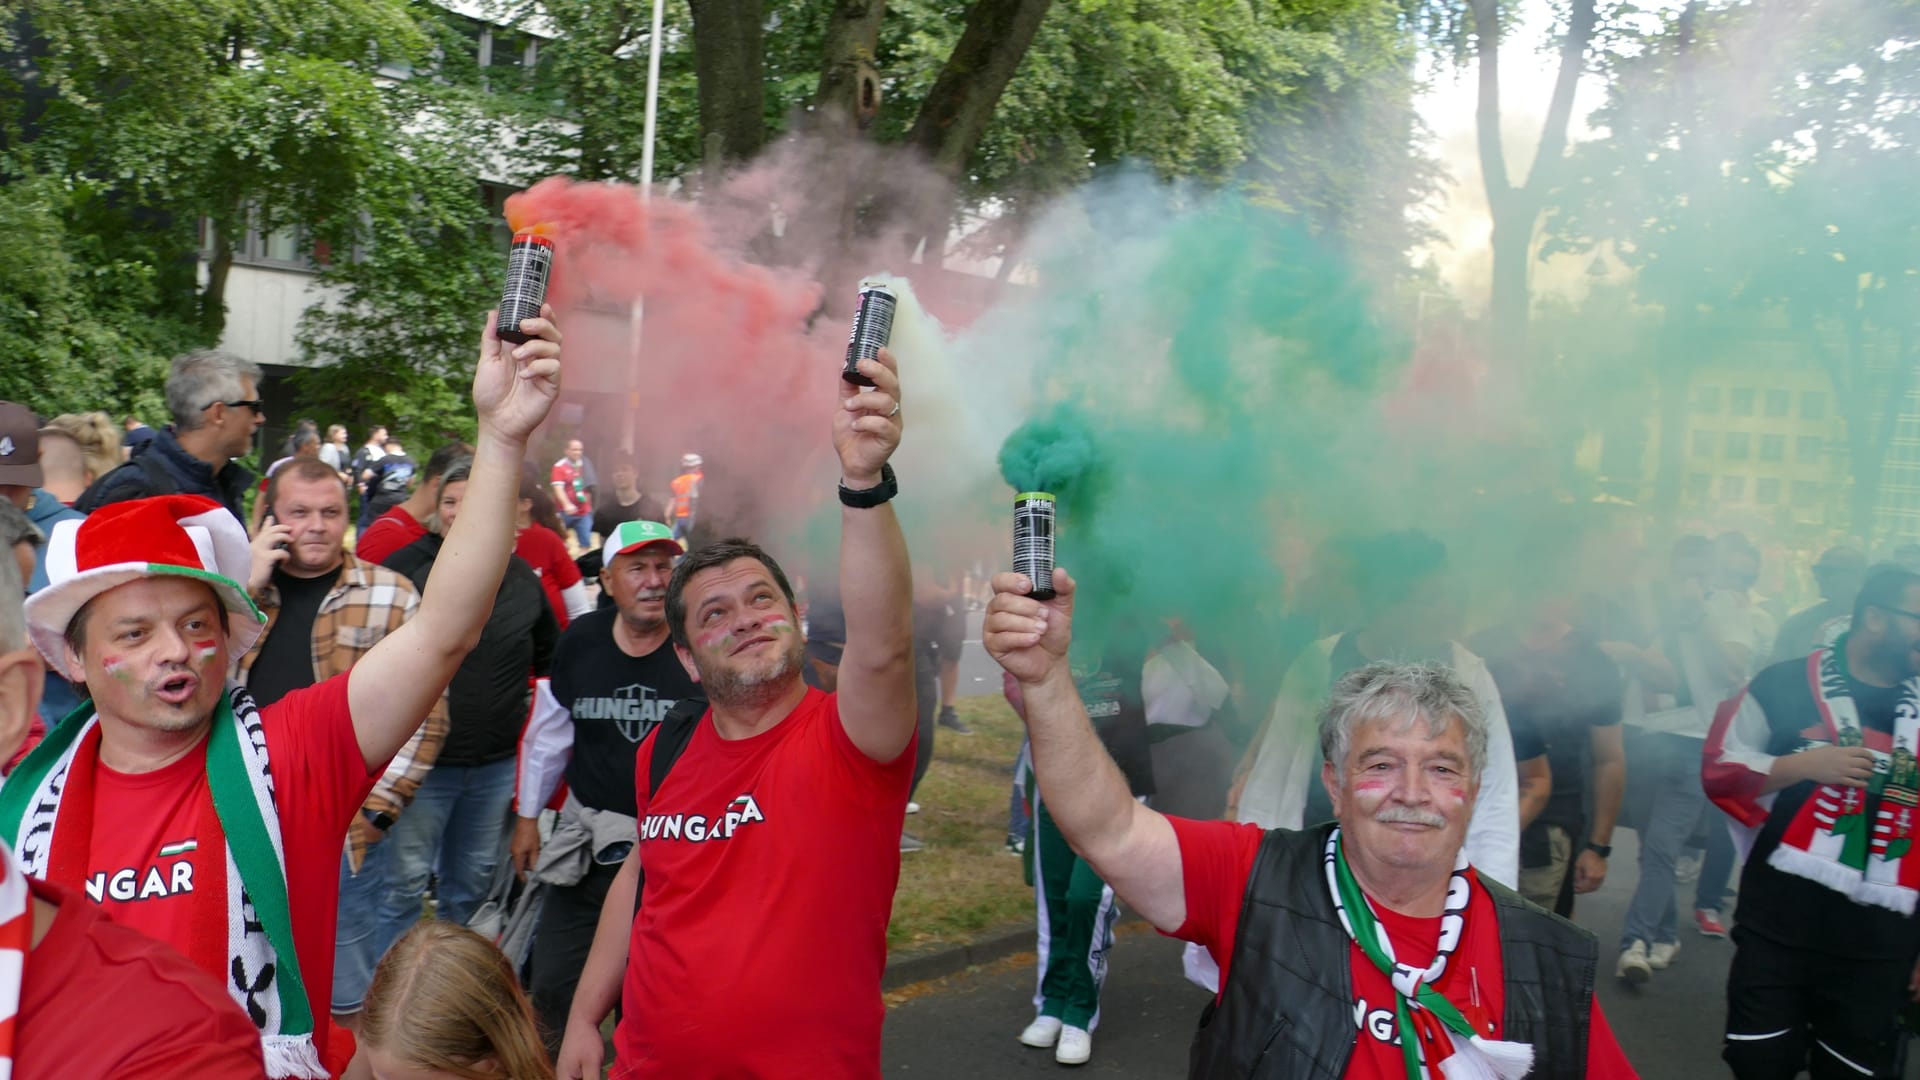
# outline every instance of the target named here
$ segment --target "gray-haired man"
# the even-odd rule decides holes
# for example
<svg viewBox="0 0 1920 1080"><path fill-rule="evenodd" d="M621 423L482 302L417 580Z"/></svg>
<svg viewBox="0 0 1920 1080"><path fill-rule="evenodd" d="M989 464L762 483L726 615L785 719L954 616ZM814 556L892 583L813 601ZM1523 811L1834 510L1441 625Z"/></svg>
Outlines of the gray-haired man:
<svg viewBox="0 0 1920 1080"><path fill-rule="evenodd" d="M243 500L254 476L232 460L247 455L266 414L259 393L260 368L252 362L219 350L196 350L172 358L165 392L173 428L157 432L142 453L96 480L73 506L88 515L104 505L157 495L193 494L215 499L244 523Z"/></svg>
<svg viewBox="0 0 1920 1080"><path fill-rule="evenodd" d="M1135 802L1088 721L1068 665L1075 583L1056 571L1054 600L1035 601L1026 577L999 574L984 628L984 647L1022 684L1035 771L1043 799L1065 837L1122 898L1163 932L1206 946L1222 972L1221 991L1201 1022L1189 1076L1322 1075L1373 1077L1422 1075L1423 1058L1436 1076L1473 1059L1500 1078L1633 1075L1592 996L1597 947L1592 935L1530 905L1469 867L1461 852L1487 758L1488 725L1475 695L1443 667L1371 663L1338 680L1321 721L1322 779L1334 806L1336 823L1300 831L1168 817Z"/></svg>

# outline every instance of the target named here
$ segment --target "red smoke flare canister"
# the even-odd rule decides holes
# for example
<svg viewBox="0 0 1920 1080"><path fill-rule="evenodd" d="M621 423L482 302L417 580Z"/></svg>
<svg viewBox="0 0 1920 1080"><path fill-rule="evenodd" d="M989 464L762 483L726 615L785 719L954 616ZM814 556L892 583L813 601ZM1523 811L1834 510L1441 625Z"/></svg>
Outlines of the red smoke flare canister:
<svg viewBox="0 0 1920 1080"><path fill-rule="evenodd" d="M554 251L552 240L535 232L522 232L514 236L510 250L508 271L498 314L496 333L500 339L518 344L528 341L530 336L520 330L522 320L539 317L546 298Z"/></svg>

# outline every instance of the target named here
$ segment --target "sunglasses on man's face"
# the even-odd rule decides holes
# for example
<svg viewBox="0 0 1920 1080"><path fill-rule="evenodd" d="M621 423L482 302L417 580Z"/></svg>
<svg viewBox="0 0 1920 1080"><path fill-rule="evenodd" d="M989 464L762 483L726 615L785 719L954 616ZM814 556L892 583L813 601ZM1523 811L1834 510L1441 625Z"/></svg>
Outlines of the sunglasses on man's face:
<svg viewBox="0 0 1920 1080"><path fill-rule="evenodd" d="M217 401L203 406L203 410L217 405L224 405L230 408L246 408L257 414L263 413L264 400L258 399L243 400Z"/></svg>

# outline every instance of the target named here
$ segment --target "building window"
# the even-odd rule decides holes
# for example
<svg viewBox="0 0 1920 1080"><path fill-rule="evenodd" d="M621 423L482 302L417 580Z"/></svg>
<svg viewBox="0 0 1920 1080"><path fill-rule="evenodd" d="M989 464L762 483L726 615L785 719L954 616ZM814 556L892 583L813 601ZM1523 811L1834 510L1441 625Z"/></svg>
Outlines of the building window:
<svg viewBox="0 0 1920 1080"><path fill-rule="evenodd" d="M1694 412L1705 415L1713 415L1719 413L1721 406L1721 388L1716 386L1700 386L1695 388L1693 407Z"/></svg>
<svg viewBox="0 0 1920 1080"><path fill-rule="evenodd" d="M312 271L326 264L326 251L318 247L311 258L308 253L308 239L304 229L292 226L264 233L257 228L254 216L250 214L248 229L234 242L234 261L240 264ZM209 243L208 254L213 252Z"/></svg>
<svg viewBox="0 0 1920 1080"><path fill-rule="evenodd" d="M510 251L513 231L506 221L504 214L504 204L507 198L522 189L510 185L482 182L480 186L481 197L490 211L491 231L494 246L503 257Z"/></svg>
<svg viewBox="0 0 1920 1080"><path fill-rule="evenodd" d="M1757 504L1765 506L1777 505L1780 501L1781 491L1781 480L1769 478L1761 478L1756 481L1755 490L1755 500Z"/></svg>
<svg viewBox="0 0 1920 1080"><path fill-rule="evenodd" d="M1792 398L1791 390L1771 389L1766 392L1765 407L1765 416L1769 418L1785 418L1790 415Z"/></svg>
<svg viewBox="0 0 1920 1080"><path fill-rule="evenodd" d="M1803 391L1800 396L1800 417L1805 420L1822 420L1826 418L1827 412L1827 396L1824 392L1814 391Z"/></svg>
<svg viewBox="0 0 1920 1080"><path fill-rule="evenodd" d="M1694 431L1692 451L1694 457L1703 458L1713 457L1715 437L1716 433L1707 431Z"/></svg>
<svg viewBox="0 0 1920 1080"><path fill-rule="evenodd" d="M1821 487L1819 483L1808 481L1795 481L1792 485L1792 505L1797 508L1817 508L1821 502Z"/></svg>
<svg viewBox="0 0 1920 1080"><path fill-rule="evenodd" d="M1782 435L1764 434L1760 436L1759 451L1759 460L1766 462L1782 462L1784 458L1786 438Z"/></svg>
<svg viewBox="0 0 1920 1080"><path fill-rule="evenodd" d="M1694 503L1703 503L1709 498L1711 491L1711 475L1704 473L1693 473L1688 476L1687 485L1687 499Z"/></svg>
<svg viewBox="0 0 1920 1080"><path fill-rule="evenodd" d="M1727 460L1743 461L1748 459L1750 454L1750 434L1742 432L1730 432L1725 435L1724 455Z"/></svg>
<svg viewBox="0 0 1920 1080"><path fill-rule="evenodd" d="M1803 464L1811 464L1821 461L1824 456L1824 440L1818 436L1799 436L1796 441L1796 460Z"/></svg>
<svg viewBox="0 0 1920 1080"><path fill-rule="evenodd" d="M1723 502L1736 503L1744 501L1746 493L1746 476L1721 476L1720 481L1720 497Z"/></svg>
<svg viewBox="0 0 1920 1080"><path fill-rule="evenodd" d="M1751 388L1737 388L1732 390L1729 396L1729 413L1735 417L1749 417L1754 416L1756 391Z"/></svg>

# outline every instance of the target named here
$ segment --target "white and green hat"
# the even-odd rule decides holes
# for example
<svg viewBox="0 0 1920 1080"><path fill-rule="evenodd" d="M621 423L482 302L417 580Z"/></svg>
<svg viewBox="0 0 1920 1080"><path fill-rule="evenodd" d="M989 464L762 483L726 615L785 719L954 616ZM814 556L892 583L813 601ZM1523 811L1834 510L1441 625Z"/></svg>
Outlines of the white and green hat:
<svg viewBox="0 0 1920 1080"><path fill-rule="evenodd" d="M67 668L64 638L74 616L91 599L124 583L160 575L177 575L200 580L211 586L233 617L229 620L229 640L235 657L250 649L264 632L266 620L240 583L249 576L251 552L246 531L223 505L199 495L167 495L110 504L82 520L57 522L48 543L45 565L50 583L27 599L25 609L31 639L54 670L71 680L82 681L84 673Z"/></svg>
<svg viewBox="0 0 1920 1080"><path fill-rule="evenodd" d="M617 555L658 543L670 545L676 555L685 554L685 546L674 537L672 529L664 524L641 519L619 523L605 541L602 550L602 566L610 565Z"/></svg>

